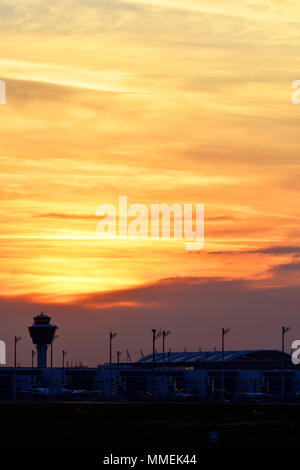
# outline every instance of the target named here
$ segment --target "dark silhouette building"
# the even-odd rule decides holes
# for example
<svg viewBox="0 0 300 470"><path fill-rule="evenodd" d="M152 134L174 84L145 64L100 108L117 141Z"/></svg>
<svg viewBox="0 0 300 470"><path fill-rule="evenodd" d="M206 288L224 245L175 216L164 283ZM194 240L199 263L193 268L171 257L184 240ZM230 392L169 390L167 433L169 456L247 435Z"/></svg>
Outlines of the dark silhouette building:
<svg viewBox="0 0 300 470"><path fill-rule="evenodd" d="M47 351L48 347L52 342L54 338L55 333L57 326L50 324L50 317L42 313L34 317L34 324L29 327L29 332L32 339L33 344L36 345L37 353L37 364L38 368L47 368Z"/></svg>

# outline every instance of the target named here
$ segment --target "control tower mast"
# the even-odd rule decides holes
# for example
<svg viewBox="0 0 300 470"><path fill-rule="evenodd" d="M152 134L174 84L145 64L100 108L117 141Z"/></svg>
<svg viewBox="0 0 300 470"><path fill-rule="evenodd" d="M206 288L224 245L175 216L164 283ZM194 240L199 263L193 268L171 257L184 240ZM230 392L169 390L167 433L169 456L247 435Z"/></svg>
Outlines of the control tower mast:
<svg viewBox="0 0 300 470"><path fill-rule="evenodd" d="M52 342L54 338L55 333L57 326L50 324L51 318L43 313L34 317L34 324L28 327L29 333L32 339L32 343L36 345L37 353L37 364L38 368L47 368L47 351L48 347Z"/></svg>

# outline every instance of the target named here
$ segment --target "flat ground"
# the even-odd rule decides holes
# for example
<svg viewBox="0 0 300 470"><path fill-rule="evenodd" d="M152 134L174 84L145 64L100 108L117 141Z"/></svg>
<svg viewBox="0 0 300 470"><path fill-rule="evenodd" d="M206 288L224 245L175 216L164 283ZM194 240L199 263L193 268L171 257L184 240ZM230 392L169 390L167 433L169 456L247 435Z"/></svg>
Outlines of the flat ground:
<svg viewBox="0 0 300 470"><path fill-rule="evenodd" d="M246 404L204 404L182 403L178 404L106 403L0 403L0 450L5 451L18 450L21 454L27 451L42 450L52 452L62 451L108 453L116 451L158 452L181 451L213 452L227 450L249 451L256 450L283 451L288 449L295 450L299 448L300 436L300 405ZM209 440L209 431L218 431L219 442L212 444Z"/></svg>

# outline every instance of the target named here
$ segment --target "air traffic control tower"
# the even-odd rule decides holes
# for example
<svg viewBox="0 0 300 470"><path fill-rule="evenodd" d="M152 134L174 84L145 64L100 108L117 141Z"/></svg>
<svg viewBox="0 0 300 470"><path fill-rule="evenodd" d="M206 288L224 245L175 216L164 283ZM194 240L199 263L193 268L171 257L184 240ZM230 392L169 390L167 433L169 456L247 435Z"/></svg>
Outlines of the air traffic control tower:
<svg viewBox="0 0 300 470"><path fill-rule="evenodd" d="M29 331L32 341L36 346L37 352L37 364L38 368L47 368L47 351L48 347L52 342L54 338L55 333L57 326L50 324L50 317L42 313L34 317L34 324L28 327Z"/></svg>

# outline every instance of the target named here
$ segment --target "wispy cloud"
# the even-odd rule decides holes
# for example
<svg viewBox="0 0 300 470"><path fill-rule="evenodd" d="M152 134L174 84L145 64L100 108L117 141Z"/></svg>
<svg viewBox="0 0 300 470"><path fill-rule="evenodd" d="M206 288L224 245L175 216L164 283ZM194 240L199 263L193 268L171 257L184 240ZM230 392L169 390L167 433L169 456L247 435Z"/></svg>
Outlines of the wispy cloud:
<svg viewBox="0 0 300 470"><path fill-rule="evenodd" d="M209 254L216 255L224 255L237 256L241 256L245 254L250 255L254 254L265 255L294 255L300 254L300 246L275 246L271 246L259 248L249 250L229 251L231 250L225 251L213 251Z"/></svg>
<svg viewBox="0 0 300 470"><path fill-rule="evenodd" d="M212 0L66 0L14 2L3 0L0 6L0 41L8 46L1 51L0 78L7 82L7 104L0 109L1 141L0 161L1 231L1 289L7 293L34 293L55 298L76 293L89 293L137 285L178 274L193 276L255 279L259 275L275 279L269 272L276 262L288 264L299 254L296 248L300 244L298 175L299 171L299 108L290 104L290 84L299 69L299 6L296 1ZM206 206L206 250L199 255L186 255L179 244L108 242L95 241L95 208L102 203L115 203L119 194L127 194L129 203L178 202L203 202ZM290 276L284 276L284 285L288 284Z"/></svg>
<svg viewBox="0 0 300 470"><path fill-rule="evenodd" d="M14 79L45 83L56 85L76 87L91 90L120 93L144 93L146 91L128 84L135 78L135 84L138 80L133 75L126 72L101 70L78 69L61 65L55 65L43 63L35 63L6 60L0 60L0 69L3 77Z"/></svg>

